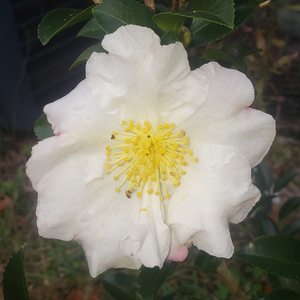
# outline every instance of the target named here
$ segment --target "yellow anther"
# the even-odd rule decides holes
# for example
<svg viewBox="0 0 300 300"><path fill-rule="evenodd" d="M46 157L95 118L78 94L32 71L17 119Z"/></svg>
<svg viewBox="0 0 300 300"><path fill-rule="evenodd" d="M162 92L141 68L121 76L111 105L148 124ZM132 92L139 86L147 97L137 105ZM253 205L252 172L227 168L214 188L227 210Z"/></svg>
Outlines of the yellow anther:
<svg viewBox="0 0 300 300"><path fill-rule="evenodd" d="M136 194L141 200L142 198L142 194L139 192L137 192Z"/></svg>
<svg viewBox="0 0 300 300"><path fill-rule="evenodd" d="M132 175L133 173L133 175L137 175L137 171L133 171Z"/></svg>
<svg viewBox="0 0 300 300"><path fill-rule="evenodd" d="M142 181L146 182L147 181L148 181L147 177L142 177Z"/></svg>
<svg viewBox="0 0 300 300"><path fill-rule="evenodd" d="M140 187L139 183L137 181L135 185L137 186L135 187Z"/></svg>
<svg viewBox="0 0 300 300"><path fill-rule="evenodd" d="M107 175L111 172L108 171L106 171L106 175Z"/></svg>
<svg viewBox="0 0 300 300"><path fill-rule="evenodd" d="M133 129L133 125L129 125L128 130L132 131L131 130Z"/></svg>
<svg viewBox="0 0 300 300"><path fill-rule="evenodd" d="M121 125L126 125L126 122L124 121L122 121Z"/></svg>
<svg viewBox="0 0 300 300"><path fill-rule="evenodd" d="M118 176L114 176L114 179L117 180L118 178Z"/></svg>
<svg viewBox="0 0 300 300"><path fill-rule="evenodd" d="M118 162L117 165L120 166L123 164L120 162Z"/></svg>
<svg viewBox="0 0 300 300"><path fill-rule="evenodd" d="M187 150L190 156L193 156L193 151L191 150Z"/></svg>
<svg viewBox="0 0 300 300"><path fill-rule="evenodd" d="M111 166L108 162L106 165L107 169L110 169Z"/></svg>
<svg viewBox="0 0 300 300"><path fill-rule="evenodd" d="M110 147L108 146L106 146L106 150L110 151Z"/></svg>
<svg viewBox="0 0 300 300"><path fill-rule="evenodd" d="M132 178L129 176L125 178L128 180L130 180Z"/></svg>
<svg viewBox="0 0 300 300"><path fill-rule="evenodd" d="M185 144L184 142L185 146L189 146L189 142L185 142Z"/></svg>
<svg viewBox="0 0 300 300"><path fill-rule="evenodd" d="M184 154L186 153L186 149L182 149L181 151L183 155Z"/></svg>
<svg viewBox="0 0 300 300"><path fill-rule="evenodd" d="M132 169L133 171L137 171L137 167L135 166L133 166Z"/></svg>
<svg viewBox="0 0 300 300"><path fill-rule="evenodd" d="M166 181L166 177L162 177L162 181Z"/></svg>
<svg viewBox="0 0 300 300"><path fill-rule="evenodd" d="M155 177L151 177L151 180L154 181L156 180Z"/></svg>
<svg viewBox="0 0 300 300"><path fill-rule="evenodd" d="M173 167L174 166L174 162L172 161L169 162L170 167Z"/></svg>
<svg viewBox="0 0 300 300"><path fill-rule="evenodd" d="M137 164L140 165L142 165L142 161L140 160L138 160Z"/></svg>
<svg viewBox="0 0 300 300"><path fill-rule="evenodd" d="M165 123L164 126L164 128L167 128L165 129L169 128L169 124Z"/></svg>
<svg viewBox="0 0 300 300"><path fill-rule="evenodd" d="M133 125L134 123L131 119L128 123L129 125Z"/></svg>
<svg viewBox="0 0 300 300"><path fill-rule="evenodd" d="M126 162L130 161L129 160L126 156L123 160Z"/></svg>
<svg viewBox="0 0 300 300"><path fill-rule="evenodd" d="M126 139L126 143L129 144L131 143L130 139Z"/></svg>
<svg viewBox="0 0 300 300"><path fill-rule="evenodd" d="M163 125L159 124L158 127L159 130L162 130L164 128Z"/></svg>
<svg viewBox="0 0 300 300"><path fill-rule="evenodd" d="M134 142L133 140L133 145L136 146L138 145L138 141L136 139Z"/></svg>
<svg viewBox="0 0 300 300"><path fill-rule="evenodd" d="M175 179L176 177L176 180L179 180L180 176L178 175L176 175Z"/></svg>
<svg viewBox="0 0 300 300"><path fill-rule="evenodd" d="M178 153L174 153L173 156L176 160L178 157Z"/></svg>
<svg viewBox="0 0 300 300"><path fill-rule="evenodd" d="M166 174L166 171L164 170L162 170L162 174Z"/></svg>
<svg viewBox="0 0 300 300"><path fill-rule="evenodd" d="M181 183L182 182L178 181L172 185L175 187L178 187Z"/></svg>
<svg viewBox="0 0 300 300"><path fill-rule="evenodd" d="M130 130L127 128L125 128L124 131L127 132Z"/></svg>
<svg viewBox="0 0 300 300"><path fill-rule="evenodd" d="M140 130L140 125L138 123L136 126L137 131L138 130Z"/></svg>
<svg viewBox="0 0 300 300"><path fill-rule="evenodd" d="M175 124L174 123L170 123L170 128L174 128L175 126Z"/></svg>
<svg viewBox="0 0 300 300"><path fill-rule="evenodd" d="M128 171L125 173L129 176L131 176L131 172L129 171Z"/></svg>
<svg viewBox="0 0 300 300"><path fill-rule="evenodd" d="M137 136L136 137L137 142L139 139L140 141L140 136L139 135Z"/></svg>
<svg viewBox="0 0 300 300"><path fill-rule="evenodd" d="M161 201L164 199L161 195L160 198Z"/></svg>
<svg viewBox="0 0 300 300"><path fill-rule="evenodd" d="M124 149L124 152L127 154L129 152L129 148L128 147Z"/></svg>
<svg viewBox="0 0 300 300"><path fill-rule="evenodd" d="M107 151L106 154L108 156L112 153L109 151Z"/></svg>
<svg viewBox="0 0 300 300"><path fill-rule="evenodd" d="M169 136L170 138L171 133L169 130L166 134L168 138Z"/></svg>
<svg viewBox="0 0 300 300"><path fill-rule="evenodd" d="M111 161L111 158L107 157L107 161Z"/></svg>
<svg viewBox="0 0 300 300"><path fill-rule="evenodd" d="M186 174L185 171L181 171L181 175L185 175Z"/></svg>
<svg viewBox="0 0 300 300"><path fill-rule="evenodd" d="M153 190L151 189L150 189L146 191L150 194L152 194Z"/></svg>
<svg viewBox="0 0 300 300"><path fill-rule="evenodd" d="M178 138L181 138L185 136L185 132L182 130L180 130L180 131L177 135Z"/></svg>
<svg viewBox="0 0 300 300"><path fill-rule="evenodd" d="M118 194L119 192L119 188L116 187L115 190Z"/></svg>
<svg viewBox="0 0 300 300"><path fill-rule="evenodd" d="M180 165L184 165L185 162L182 160L180 161Z"/></svg>
<svg viewBox="0 0 300 300"><path fill-rule="evenodd" d="M192 159L196 162L198 162L198 158L194 158Z"/></svg>
<svg viewBox="0 0 300 300"><path fill-rule="evenodd" d="M158 197L159 193L160 192L155 192L155 196L156 194Z"/></svg>
<svg viewBox="0 0 300 300"><path fill-rule="evenodd" d="M166 199L169 199L171 197L170 194L167 193L166 195Z"/></svg>
<svg viewBox="0 0 300 300"><path fill-rule="evenodd" d="M132 182L130 183L134 183L135 181L135 179L133 177L130 181Z"/></svg>
<svg viewBox="0 0 300 300"><path fill-rule="evenodd" d="M147 121L145 121L144 124L146 127L151 127L149 122Z"/></svg>
<svg viewBox="0 0 300 300"><path fill-rule="evenodd" d="M184 166L187 166L189 164L186 162L184 162Z"/></svg>

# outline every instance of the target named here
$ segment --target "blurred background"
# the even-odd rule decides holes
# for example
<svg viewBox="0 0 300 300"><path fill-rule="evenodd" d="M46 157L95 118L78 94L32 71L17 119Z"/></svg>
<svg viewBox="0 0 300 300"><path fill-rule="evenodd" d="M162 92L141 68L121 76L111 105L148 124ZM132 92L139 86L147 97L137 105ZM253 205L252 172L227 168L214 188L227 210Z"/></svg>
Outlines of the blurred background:
<svg viewBox="0 0 300 300"><path fill-rule="evenodd" d="M73 89L85 76L84 64L68 70L80 53L98 41L82 37L75 37L85 23L80 23L65 30L53 38L46 46L42 46L37 37L37 26L46 13L57 8L75 8L84 9L94 3L87 0L1 0L0 19L0 218L0 281L5 266L10 256L25 242L29 243L25 266L29 289L32 299L55 299L82 300L113 299L103 287L112 277L114 281L125 272L128 276L137 277L135 272L110 270L96 279L90 278L84 256L80 247L74 242L66 243L54 240L44 240L37 235L35 211L36 196L25 174L25 164L30 155L32 145L36 144L37 140L32 131L36 119L41 115L44 105L63 96ZM264 190L263 180L271 182L290 172L299 172L300 168L300 16L300 5L298 1L284 0L259 10L254 16L224 39L223 44L244 42L261 50L245 57L248 67L247 75L253 82L256 92L255 107L272 114L277 122L278 135L263 165L257 169L256 184ZM229 299L229 291L216 275L207 275L193 266L198 253L195 248L191 248L188 260L180 265L169 281L161 290L161 296L176 291L182 300L188 294L210 299ZM277 216L281 206L287 199L300 195L300 180L297 176L268 202L271 206L267 213L268 222L253 225L254 217L250 215L242 224L232 226L233 240L238 247L265 233L276 234L288 225L299 220L300 212L299 208L289 218L281 219ZM249 292L266 293L271 290L264 272L237 260L231 266L229 260L229 267L235 277ZM299 237L300 223L292 234ZM204 51L205 46L196 50L199 55ZM205 48L214 47L216 43L212 43ZM0 291L0 299L4 298Z"/></svg>

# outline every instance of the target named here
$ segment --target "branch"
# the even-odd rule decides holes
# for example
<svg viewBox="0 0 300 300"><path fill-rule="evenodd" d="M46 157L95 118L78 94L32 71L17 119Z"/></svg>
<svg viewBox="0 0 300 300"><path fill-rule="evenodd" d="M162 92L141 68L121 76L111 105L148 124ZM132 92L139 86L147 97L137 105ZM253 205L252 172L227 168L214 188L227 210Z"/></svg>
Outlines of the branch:
<svg viewBox="0 0 300 300"><path fill-rule="evenodd" d="M172 11L173 13L177 13L179 10L179 1L181 0L173 0L172 7Z"/></svg>
<svg viewBox="0 0 300 300"><path fill-rule="evenodd" d="M103 2L103 0L91 0L96 4L98 4Z"/></svg>
<svg viewBox="0 0 300 300"><path fill-rule="evenodd" d="M238 282L235 279L229 270L224 260L223 260L219 267L217 268L217 272L219 276L224 283L229 289L233 297L233 299L240 300L250 300L242 290L239 286Z"/></svg>
<svg viewBox="0 0 300 300"><path fill-rule="evenodd" d="M144 0L145 5L149 7L152 11L155 11L155 0Z"/></svg>

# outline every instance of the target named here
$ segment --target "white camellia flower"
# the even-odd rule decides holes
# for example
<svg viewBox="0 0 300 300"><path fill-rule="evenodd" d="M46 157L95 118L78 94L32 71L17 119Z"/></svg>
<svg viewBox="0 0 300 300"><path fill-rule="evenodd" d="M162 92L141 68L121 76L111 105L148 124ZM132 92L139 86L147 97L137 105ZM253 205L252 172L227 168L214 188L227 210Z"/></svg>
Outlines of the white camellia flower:
<svg viewBox="0 0 300 300"><path fill-rule="evenodd" d="M123 267L137 269L143 264L147 267L162 266L165 260L183 261L188 253L188 247L192 244L214 256L228 258L233 255L233 246L228 227L229 222L240 223L260 197L260 191L251 183L251 168L257 165L267 152L275 136L275 123L271 115L249 108L254 99L254 88L245 75L235 70L227 69L214 62L209 63L193 71L190 70L186 52L181 43L161 46L159 37L150 29L129 24L104 37L102 44L108 53L93 53L86 65L86 78L68 95L46 106L44 110L53 128L55 135L40 142L33 148L32 155L27 165L27 173L38 195L37 216L39 234L44 237L78 241L85 251L91 275L95 276L109 268Z"/></svg>

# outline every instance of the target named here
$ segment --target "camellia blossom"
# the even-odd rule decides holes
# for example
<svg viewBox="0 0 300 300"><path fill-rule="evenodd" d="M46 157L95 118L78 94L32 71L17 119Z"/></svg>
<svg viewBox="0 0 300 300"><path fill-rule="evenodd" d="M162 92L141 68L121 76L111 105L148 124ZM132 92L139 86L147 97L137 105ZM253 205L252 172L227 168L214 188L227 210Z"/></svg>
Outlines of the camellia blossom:
<svg viewBox="0 0 300 300"><path fill-rule="evenodd" d="M127 25L104 37L102 46L109 53L93 53L86 64L86 79L65 97L45 106L44 110L55 134L34 146L27 167L27 173L38 195L37 222L40 235L47 238L55 238L67 241L75 240L82 245L93 277L109 268L127 268L138 269L142 264L147 267L162 266L165 260L182 261L186 258L189 246L194 245L212 255L219 257L230 258L234 250L229 231L229 222L240 223L260 197L260 191L251 183L251 168L257 165L267 152L275 136L275 122L271 116L249 107L254 99L254 89L247 77L239 71L227 69L214 62L206 64L194 71L190 70L186 51L180 42L162 47L159 37L149 28Z"/></svg>

